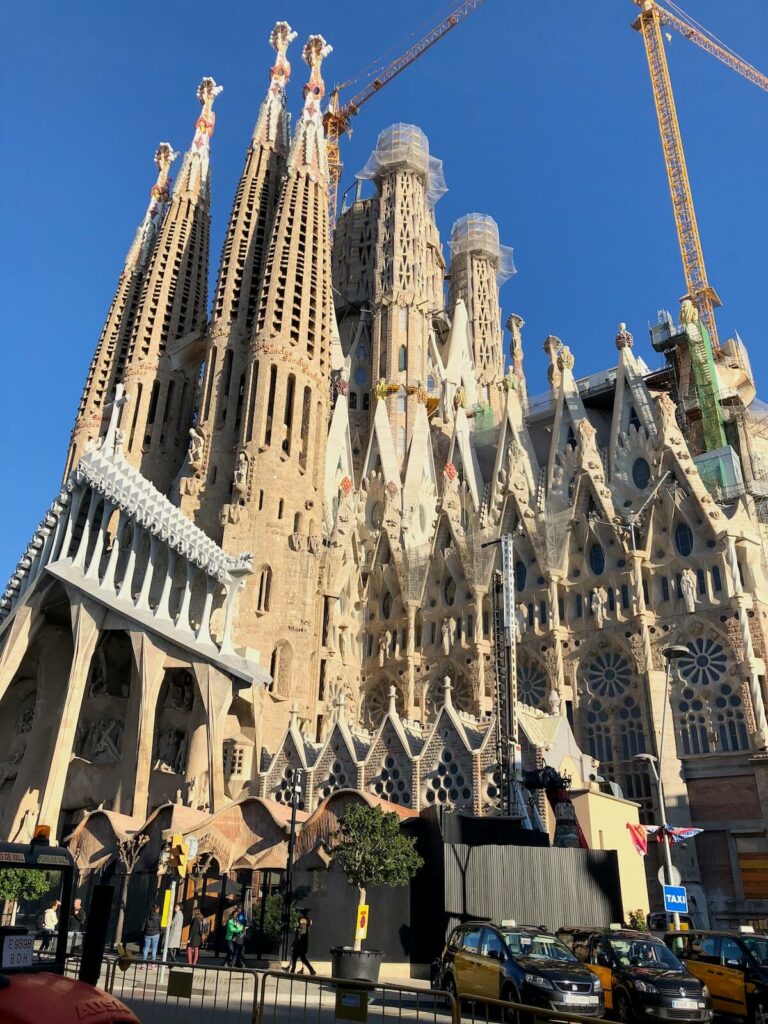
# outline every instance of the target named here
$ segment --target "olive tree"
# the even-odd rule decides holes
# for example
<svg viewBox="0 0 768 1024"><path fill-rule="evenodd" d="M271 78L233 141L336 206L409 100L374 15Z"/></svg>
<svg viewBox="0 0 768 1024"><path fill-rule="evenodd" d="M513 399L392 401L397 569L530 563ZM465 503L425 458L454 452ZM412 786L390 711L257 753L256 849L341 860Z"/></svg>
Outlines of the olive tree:
<svg viewBox="0 0 768 1024"><path fill-rule="evenodd" d="M359 895L358 906L365 905L367 889L372 885L398 887L407 885L424 862L415 849L415 839L401 834L400 820L395 813L384 813L380 806L370 806L366 804L352 804L339 820L339 829L332 834L331 858L345 874L349 883L357 887ZM361 941L355 936L354 949L360 951Z"/></svg>

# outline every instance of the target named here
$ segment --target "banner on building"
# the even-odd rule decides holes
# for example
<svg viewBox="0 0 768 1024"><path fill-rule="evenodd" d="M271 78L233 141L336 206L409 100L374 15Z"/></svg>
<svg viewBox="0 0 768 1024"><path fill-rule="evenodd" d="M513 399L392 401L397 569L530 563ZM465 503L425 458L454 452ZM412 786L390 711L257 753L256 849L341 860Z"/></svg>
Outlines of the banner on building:
<svg viewBox="0 0 768 1024"><path fill-rule="evenodd" d="M645 825L637 824L627 823L627 829L629 830L631 840L636 851L642 856L647 855L647 834Z"/></svg>

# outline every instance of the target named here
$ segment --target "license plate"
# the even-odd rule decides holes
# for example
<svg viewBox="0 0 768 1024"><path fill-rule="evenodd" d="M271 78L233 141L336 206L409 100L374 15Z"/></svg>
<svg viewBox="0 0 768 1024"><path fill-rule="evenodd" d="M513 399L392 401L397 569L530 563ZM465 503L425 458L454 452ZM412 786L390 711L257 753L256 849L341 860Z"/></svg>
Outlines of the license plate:
<svg viewBox="0 0 768 1024"><path fill-rule="evenodd" d="M586 995L570 993L566 993L564 996L564 1002L573 1005L596 1005L599 1001L598 997L594 995Z"/></svg>
<svg viewBox="0 0 768 1024"><path fill-rule="evenodd" d="M5 937L2 949L2 968L22 968L30 966L33 961L34 935L12 935Z"/></svg>
<svg viewBox="0 0 768 1024"><path fill-rule="evenodd" d="M672 1008L677 1009L695 1010L699 1008L699 1004L697 1000L693 999L681 998L683 999L672 999Z"/></svg>

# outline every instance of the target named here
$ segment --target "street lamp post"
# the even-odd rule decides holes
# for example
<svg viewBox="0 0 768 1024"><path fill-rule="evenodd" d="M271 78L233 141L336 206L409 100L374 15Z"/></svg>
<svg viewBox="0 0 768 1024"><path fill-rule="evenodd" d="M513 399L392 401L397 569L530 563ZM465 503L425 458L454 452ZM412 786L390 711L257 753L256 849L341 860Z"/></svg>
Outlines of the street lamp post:
<svg viewBox="0 0 768 1024"><path fill-rule="evenodd" d="M671 670L673 661L690 653L687 647L680 645L672 645L663 649L662 653L666 661L664 701L662 711L661 731L658 747L658 759L652 754L637 754L634 759L646 761L650 766L656 785L659 810L662 821L662 841L664 856L666 884L670 886L674 885L671 852L671 842L667 830L665 795L661 775L665 737L666 714L671 692ZM673 912L673 923L675 930L680 930L680 917L678 912Z"/></svg>
<svg viewBox="0 0 768 1024"><path fill-rule="evenodd" d="M291 907L293 894L293 864L296 834L296 827L297 811L302 795L303 771L300 767L293 771L291 786L291 813L290 826L282 917L282 947L281 951L283 961L288 958Z"/></svg>

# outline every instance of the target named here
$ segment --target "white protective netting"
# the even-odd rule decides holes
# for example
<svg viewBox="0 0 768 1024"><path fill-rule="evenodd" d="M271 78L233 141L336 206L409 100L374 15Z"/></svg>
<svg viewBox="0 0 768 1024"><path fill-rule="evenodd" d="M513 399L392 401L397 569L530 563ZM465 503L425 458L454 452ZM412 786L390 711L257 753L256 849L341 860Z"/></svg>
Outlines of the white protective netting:
<svg viewBox="0 0 768 1024"><path fill-rule="evenodd" d="M426 177L426 204L431 208L448 191L444 176L442 161L430 155L427 137L416 125L399 123L386 128L379 134L376 146L363 169L356 174L357 179L372 180L388 170L399 167L417 171Z"/></svg>
<svg viewBox="0 0 768 1024"><path fill-rule="evenodd" d="M466 253L479 252L489 255L495 265L498 286L502 286L516 271L513 259L513 248L500 243L498 226L494 219L488 215L477 213L468 213L454 223L451 234L450 247L453 257Z"/></svg>

